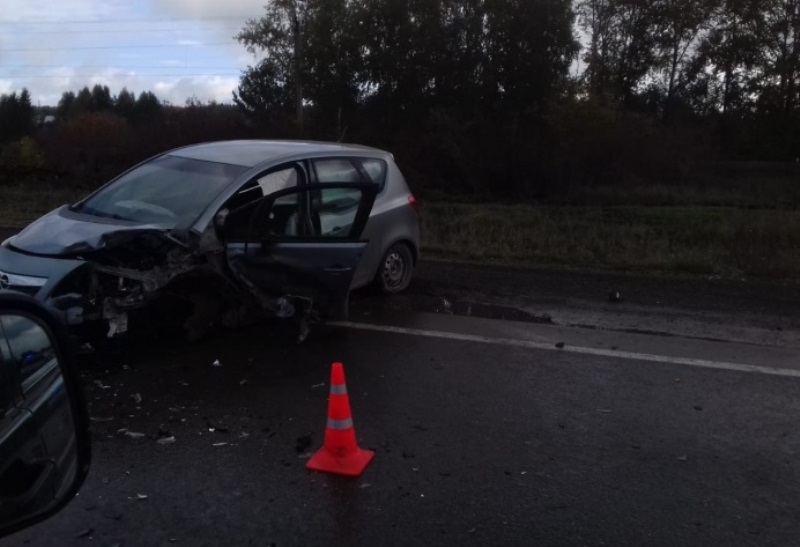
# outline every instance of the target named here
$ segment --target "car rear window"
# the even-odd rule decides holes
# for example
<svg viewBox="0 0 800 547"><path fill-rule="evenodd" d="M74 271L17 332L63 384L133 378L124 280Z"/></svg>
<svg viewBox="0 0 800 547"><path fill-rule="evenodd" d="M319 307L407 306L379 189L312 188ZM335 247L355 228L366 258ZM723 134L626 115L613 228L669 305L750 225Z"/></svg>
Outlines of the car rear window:
<svg viewBox="0 0 800 547"><path fill-rule="evenodd" d="M363 183L360 173L353 162L346 158L338 158L336 159L330 159L316 160L313 162L318 183L322 184L331 183Z"/></svg>
<svg viewBox="0 0 800 547"><path fill-rule="evenodd" d="M385 184L387 169L387 165L385 161L379 159L367 158L363 158L359 160L364 170L373 182L379 185L381 191L383 189Z"/></svg>

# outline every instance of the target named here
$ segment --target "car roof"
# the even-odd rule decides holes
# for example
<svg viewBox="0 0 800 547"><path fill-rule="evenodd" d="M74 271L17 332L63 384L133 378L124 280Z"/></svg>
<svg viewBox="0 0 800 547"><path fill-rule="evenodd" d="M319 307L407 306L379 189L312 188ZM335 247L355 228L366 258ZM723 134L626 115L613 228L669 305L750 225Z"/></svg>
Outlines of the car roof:
<svg viewBox="0 0 800 547"><path fill-rule="evenodd" d="M170 155L194 159L251 167L275 158L300 154L335 153L340 154L344 152L362 153L366 151L377 153L384 152L380 150L360 145L326 142L278 140L235 140L212 142L187 146L166 153Z"/></svg>

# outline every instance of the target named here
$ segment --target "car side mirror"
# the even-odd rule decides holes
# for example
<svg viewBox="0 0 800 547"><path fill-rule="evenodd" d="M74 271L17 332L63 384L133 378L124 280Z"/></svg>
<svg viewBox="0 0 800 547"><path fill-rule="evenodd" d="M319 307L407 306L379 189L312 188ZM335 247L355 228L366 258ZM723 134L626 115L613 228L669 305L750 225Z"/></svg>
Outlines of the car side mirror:
<svg viewBox="0 0 800 547"><path fill-rule="evenodd" d="M84 398L78 381L71 344L62 323L50 310L29 296L8 291L0 291L0 408L0 528L0 538L44 520L64 507L76 494L86 478L90 465L90 448L89 425Z"/></svg>
<svg viewBox="0 0 800 547"><path fill-rule="evenodd" d="M219 235L223 235L225 232L225 228L228 216L230 212L227 208L223 208L216 213L214 217L214 225Z"/></svg>

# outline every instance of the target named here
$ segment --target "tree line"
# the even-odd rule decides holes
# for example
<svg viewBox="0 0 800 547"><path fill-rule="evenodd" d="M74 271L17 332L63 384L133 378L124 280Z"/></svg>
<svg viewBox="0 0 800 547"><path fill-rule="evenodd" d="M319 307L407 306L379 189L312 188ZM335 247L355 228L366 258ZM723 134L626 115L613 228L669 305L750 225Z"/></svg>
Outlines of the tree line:
<svg viewBox="0 0 800 547"><path fill-rule="evenodd" d="M246 21L236 38L256 59L242 74L231 105L203 104L191 97L180 109L162 102L149 90L137 95L123 88L116 96L104 85L64 93L53 113L55 125L36 134L48 160L66 167L74 156L78 164L122 166L149 153L191 142L236 137L288 137L359 142L392 150L418 188L433 195L532 198L568 194L586 187L702 183L709 163L731 160L795 162L800 156L800 1L786 0L270 0L261 17ZM0 96L0 145L35 132L28 91Z"/></svg>
<svg viewBox="0 0 800 547"><path fill-rule="evenodd" d="M124 88L114 95L108 86L98 84L75 91L64 91L56 106L36 107L32 105L28 90L0 95L0 184L47 179L89 187L100 184L136 163L163 151L190 143L257 136L237 107L213 102L204 103L190 96L180 108L161 100L152 91L143 91L137 94Z"/></svg>
<svg viewBox="0 0 800 547"><path fill-rule="evenodd" d="M261 18L249 20L236 38L260 60L244 71L233 101L254 121L267 126L291 126L300 133L336 139L358 139L398 148L431 183L456 191L474 189L496 194L538 194L579 185L661 179L675 181L685 178L695 164L719 159L792 161L800 157L800 6L797 0L408 0L272 0Z"/></svg>

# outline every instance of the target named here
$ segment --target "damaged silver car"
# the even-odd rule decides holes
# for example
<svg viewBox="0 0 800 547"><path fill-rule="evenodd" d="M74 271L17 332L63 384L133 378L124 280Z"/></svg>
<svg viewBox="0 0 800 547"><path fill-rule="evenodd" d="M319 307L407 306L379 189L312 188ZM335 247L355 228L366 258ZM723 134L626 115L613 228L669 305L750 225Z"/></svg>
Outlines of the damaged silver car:
<svg viewBox="0 0 800 547"><path fill-rule="evenodd" d="M170 151L139 164L79 202L50 212L0 245L0 286L32 295L59 311L82 338L111 337L168 320L181 322L190 337L199 337L215 325L240 326L264 317L294 318L302 340L313 322L346 317L350 289L375 281L386 293L405 289L410 281L418 246L418 228L414 200L390 153L374 149L342 144L280 141L230 141L196 145Z"/></svg>

